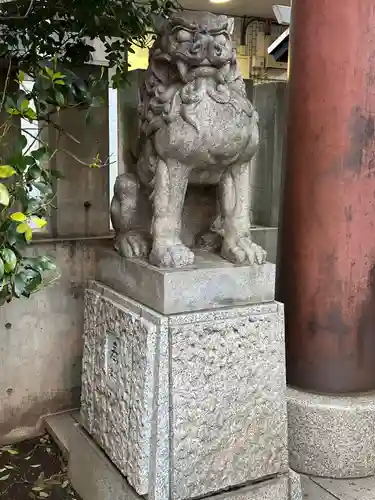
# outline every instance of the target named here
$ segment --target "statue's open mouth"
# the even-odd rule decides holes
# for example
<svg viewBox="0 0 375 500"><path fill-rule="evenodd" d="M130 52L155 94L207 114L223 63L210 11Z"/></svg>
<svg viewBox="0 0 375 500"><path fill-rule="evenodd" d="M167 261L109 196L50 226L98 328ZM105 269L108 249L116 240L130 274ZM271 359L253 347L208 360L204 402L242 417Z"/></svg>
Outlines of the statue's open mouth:
<svg viewBox="0 0 375 500"><path fill-rule="evenodd" d="M220 66L214 65L210 60L206 58L197 64L190 64L185 61L181 60L177 61L177 67L182 79L187 82L195 80L196 78L211 77L216 77L223 66L225 66L225 62Z"/></svg>

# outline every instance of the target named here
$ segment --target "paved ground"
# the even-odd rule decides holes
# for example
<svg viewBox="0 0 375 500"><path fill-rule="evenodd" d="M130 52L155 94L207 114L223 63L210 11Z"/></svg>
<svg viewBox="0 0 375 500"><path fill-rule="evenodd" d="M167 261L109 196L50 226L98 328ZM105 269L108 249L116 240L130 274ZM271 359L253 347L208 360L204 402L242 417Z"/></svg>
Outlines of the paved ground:
<svg viewBox="0 0 375 500"><path fill-rule="evenodd" d="M57 447L48 436L26 441L14 446L4 446L0 448L0 500L28 500L32 499L42 500L46 499L53 500L79 500L77 495L71 490L66 472L66 466Z"/></svg>
<svg viewBox="0 0 375 500"><path fill-rule="evenodd" d="M58 448L48 435L39 438L23 442L15 446L0 448L0 500L39 500L43 499L58 500L79 500L78 495L73 492L67 479L66 466ZM375 478L371 478L359 480L336 480L302 477L302 484L304 496L304 500L375 500Z"/></svg>
<svg viewBox="0 0 375 500"><path fill-rule="evenodd" d="M375 500L375 478L369 478L357 480L335 480L302 477L302 484L304 496L304 500Z"/></svg>

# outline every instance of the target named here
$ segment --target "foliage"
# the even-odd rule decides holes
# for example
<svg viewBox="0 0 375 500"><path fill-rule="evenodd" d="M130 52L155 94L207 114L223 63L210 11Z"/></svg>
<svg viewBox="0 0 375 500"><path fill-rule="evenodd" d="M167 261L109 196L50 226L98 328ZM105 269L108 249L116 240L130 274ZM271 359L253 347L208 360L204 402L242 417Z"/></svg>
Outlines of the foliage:
<svg viewBox="0 0 375 500"><path fill-rule="evenodd" d="M98 37L105 45L107 58L116 71L114 78L116 85L123 83L126 76L127 64L125 54L130 50L133 43L143 46L146 42L153 25L154 15L166 15L174 7L173 0L24 0L1 4L0 13L1 36L0 45L0 53L2 57L15 59L28 68L35 68L41 57L49 61L56 57L63 65L78 66L90 60L93 49L91 41Z"/></svg>
<svg viewBox="0 0 375 500"><path fill-rule="evenodd" d="M54 205L56 183L61 176L59 171L50 167L50 161L58 151L62 151L87 167L100 167L108 164L108 159L103 161L97 154L89 165L68 151L60 148L58 142L51 147L45 140L43 130L48 127L54 128L58 136L67 135L74 141L78 141L59 126L57 117L62 110L72 108L86 108L88 120L91 110L103 104L103 95L108 85L104 68L99 79L97 73L88 71L88 78L79 77L72 69L89 61L92 51L92 40L99 38L105 45L110 66L115 68L114 87L126 81L127 64L125 54L133 43L144 44L152 27L153 13L166 15L172 6L170 0L66 0L28 0L28 2L7 2L0 5L0 59L7 62L8 71L3 94L0 98L0 115L4 118L0 126L0 304L11 301L15 297L28 297L47 283L56 279L56 266L48 256L31 257L27 247L36 231L43 230L47 224L47 218ZM20 119L39 124L37 134L20 128ZM16 81L18 90L11 95L9 90L14 82L13 69L18 66ZM32 77L34 83L31 89L26 83L26 74ZM17 129L18 140L12 141L14 129Z"/></svg>

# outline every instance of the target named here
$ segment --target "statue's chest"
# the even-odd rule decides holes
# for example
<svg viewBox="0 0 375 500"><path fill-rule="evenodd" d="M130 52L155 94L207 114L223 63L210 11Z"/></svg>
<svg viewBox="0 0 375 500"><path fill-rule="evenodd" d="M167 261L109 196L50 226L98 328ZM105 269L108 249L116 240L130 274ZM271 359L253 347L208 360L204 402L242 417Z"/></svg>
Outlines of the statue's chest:
<svg viewBox="0 0 375 500"><path fill-rule="evenodd" d="M216 156L236 154L246 147L251 133L252 120L240 107L235 101L221 103L207 96L197 103L187 104L182 103L177 111L173 120L162 134L164 146L168 143L173 148L179 148L187 153L202 155L205 151Z"/></svg>

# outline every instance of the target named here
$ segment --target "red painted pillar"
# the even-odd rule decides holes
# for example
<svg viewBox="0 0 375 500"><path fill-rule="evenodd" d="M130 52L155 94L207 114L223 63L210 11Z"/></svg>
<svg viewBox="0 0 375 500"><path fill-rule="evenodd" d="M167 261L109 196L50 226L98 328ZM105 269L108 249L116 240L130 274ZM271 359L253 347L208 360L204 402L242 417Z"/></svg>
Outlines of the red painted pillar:
<svg viewBox="0 0 375 500"><path fill-rule="evenodd" d="M332 394L375 390L375 0L295 0L292 9L291 59L289 93L288 139L285 171L278 283L278 299L285 303L286 320L288 384L304 390Z"/></svg>

